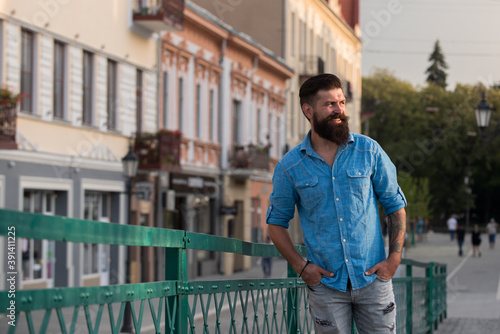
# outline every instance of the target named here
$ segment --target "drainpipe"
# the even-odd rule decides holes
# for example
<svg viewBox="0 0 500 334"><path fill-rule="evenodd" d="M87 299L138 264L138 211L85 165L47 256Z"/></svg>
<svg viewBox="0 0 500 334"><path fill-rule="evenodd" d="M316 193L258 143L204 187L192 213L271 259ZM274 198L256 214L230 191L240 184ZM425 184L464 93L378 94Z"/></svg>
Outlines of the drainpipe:
<svg viewBox="0 0 500 334"><path fill-rule="evenodd" d="M223 149L223 137L224 135L222 130L223 108L223 82L224 70L223 66L226 50L227 44L227 40L225 37L222 41L221 50L221 55L219 59L219 65L222 69L221 74L219 81L218 98L218 118L217 123L219 127L219 136L218 141ZM220 207L224 205L224 195L226 171L225 169L221 168L220 180L219 185L219 195L216 204L216 208L217 212L215 216L219 218L219 222L216 225L216 235L223 236L223 229L222 231L223 224L223 217L219 212ZM216 252L216 260L219 265L219 273L224 273L223 258L221 252ZM223 158L225 155L221 154L219 160L219 165L222 166L223 164Z"/></svg>
<svg viewBox="0 0 500 334"><path fill-rule="evenodd" d="M157 112L157 123L160 127L159 120L161 111L160 106L160 83L162 79L162 45L163 37L164 33L158 33L157 50L157 77L156 90ZM168 178L168 172L165 172L160 171L156 177L155 205L156 211L156 227L163 228L163 221L162 194L163 191L162 186L162 174L165 173ZM159 268L163 268L165 263L165 259L164 258L165 254L164 249L158 248L156 253L157 257L157 265ZM158 270L157 275L157 280L164 280L165 270ZM163 119L163 124L165 121Z"/></svg>

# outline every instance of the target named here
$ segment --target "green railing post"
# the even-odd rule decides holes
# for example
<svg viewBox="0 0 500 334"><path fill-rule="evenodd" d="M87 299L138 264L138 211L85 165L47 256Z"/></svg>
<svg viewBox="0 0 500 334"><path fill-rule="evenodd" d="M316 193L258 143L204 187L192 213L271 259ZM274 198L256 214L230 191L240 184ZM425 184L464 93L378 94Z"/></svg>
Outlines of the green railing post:
<svg viewBox="0 0 500 334"><path fill-rule="evenodd" d="M442 283L442 291L440 291L440 295L442 299L441 299L444 304L443 309L443 320L447 318L447 266L445 265L443 266L442 267L443 277L442 279L444 283Z"/></svg>
<svg viewBox="0 0 500 334"><path fill-rule="evenodd" d="M407 280L406 289L406 303L407 301L406 310L406 332L408 333L412 333L413 323L413 297L412 299L413 293L413 277L412 270L413 268L411 263L407 263L406 266L406 275Z"/></svg>
<svg viewBox="0 0 500 334"><path fill-rule="evenodd" d="M434 266L434 262L431 262L429 267L426 270L426 277L427 277L429 281L429 285L428 297L429 301L428 306L428 317L429 333L433 333L434 315Z"/></svg>
<svg viewBox="0 0 500 334"><path fill-rule="evenodd" d="M185 245L184 248L166 248L165 255L165 279L177 281L177 296L168 297L166 303L168 303L165 308L165 321L166 333L168 333L168 328L172 329L170 333L181 334L188 334L188 296L183 293L184 283L188 281L187 272L187 255ZM171 310L175 310L175 312L171 317L167 314ZM184 237L185 241L186 243L186 237Z"/></svg>
<svg viewBox="0 0 500 334"><path fill-rule="evenodd" d="M299 317L298 292L298 286L287 287L287 315L286 319L289 330L288 334L289 333L299 333L298 321ZM287 277L290 278L297 278L298 274L294 271L290 264L287 265L288 270Z"/></svg>

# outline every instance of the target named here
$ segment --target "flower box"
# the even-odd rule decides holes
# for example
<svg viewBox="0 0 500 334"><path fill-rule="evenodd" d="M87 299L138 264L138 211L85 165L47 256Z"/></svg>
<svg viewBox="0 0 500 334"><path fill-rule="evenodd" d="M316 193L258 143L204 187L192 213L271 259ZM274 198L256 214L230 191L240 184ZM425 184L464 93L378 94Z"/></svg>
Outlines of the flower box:
<svg viewBox="0 0 500 334"><path fill-rule="evenodd" d="M139 169L152 170L179 171L181 170L180 161L180 146L182 134L177 131L160 130L156 133L137 133L135 140L134 150L139 158Z"/></svg>

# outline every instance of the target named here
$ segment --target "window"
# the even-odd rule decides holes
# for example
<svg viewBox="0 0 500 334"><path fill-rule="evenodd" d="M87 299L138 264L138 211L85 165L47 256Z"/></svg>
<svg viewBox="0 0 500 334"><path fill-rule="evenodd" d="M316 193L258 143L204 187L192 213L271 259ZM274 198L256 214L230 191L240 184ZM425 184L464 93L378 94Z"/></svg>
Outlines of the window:
<svg viewBox="0 0 500 334"><path fill-rule="evenodd" d="M290 117L290 134L292 138L295 138L295 119L297 116L297 112L295 109L295 97L294 92L291 92L290 97L290 109L289 113Z"/></svg>
<svg viewBox="0 0 500 334"><path fill-rule="evenodd" d="M233 144L243 144L242 141L242 120L243 122L242 115L242 108L241 101L235 100L233 100Z"/></svg>
<svg viewBox="0 0 500 334"><path fill-rule="evenodd" d="M196 131L198 139L201 140L202 138L202 124L201 103L201 85L197 83L196 88Z"/></svg>
<svg viewBox="0 0 500 334"><path fill-rule="evenodd" d="M183 103L184 98L183 93L184 95L183 88L183 78L179 78L178 85L178 129L181 131L183 131Z"/></svg>
<svg viewBox="0 0 500 334"><path fill-rule="evenodd" d="M300 56L301 60L305 60L304 58L306 54L306 26L305 22L300 21L299 31L299 40Z"/></svg>
<svg viewBox="0 0 500 334"><path fill-rule="evenodd" d="M337 68L336 53L334 48L331 48L331 64L332 68L331 69L331 73L335 73L337 72Z"/></svg>
<svg viewBox="0 0 500 334"><path fill-rule="evenodd" d="M4 48L3 43L0 43L0 64L4 64L3 63ZM0 66L0 85L4 86L3 85L3 66ZM4 21L0 19L0 36L4 36L3 22Z"/></svg>
<svg viewBox="0 0 500 334"><path fill-rule="evenodd" d="M294 56L295 56L296 41L294 40L296 39L295 32L295 13L292 13L291 16L291 55Z"/></svg>
<svg viewBox="0 0 500 334"><path fill-rule="evenodd" d="M93 98L94 76L94 55L88 51L84 51L83 54L83 107L82 105L83 112L83 116L82 120L84 125L92 125L93 121Z"/></svg>
<svg viewBox="0 0 500 334"><path fill-rule="evenodd" d="M282 116L277 116L277 126L276 137L277 137L275 142L277 143L277 152L276 152L278 157L281 157L282 153L284 149L283 136L282 137L283 125L283 120Z"/></svg>
<svg viewBox="0 0 500 334"><path fill-rule="evenodd" d="M55 246L54 241L29 239L21 239L22 261L22 274L23 280L50 279L54 278L55 260L54 254ZM25 190L23 197L23 212L39 213L52 216L55 212L55 194L49 191L33 190Z"/></svg>
<svg viewBox="0 0 500 334"><path fill-rule="evenodd" d="M169 97L168 93L169 89L169 85L168 81L169 79L168 72L164 71L166 72L163 72L163 128L168 130L169 122L168 108L169 102Z"/></svg>
<svg viewBox="0 0 500 334"><path fill-rule="evenodd" d="M112 60L108 60L107 73L107 125L108 129L116 130L117 99L117 63Z"/></svg>
<svg viewBox="0 0 500 334"><path fill-rule="evenodd" d="M317 53L318 57L323 58L323 40L321 36L318 36L317 39Z"/></svg>
<svg viewBox="0 0 500 334"><path fill-rule="evenodd" d="M263 109L259 108L257 110L257 130L258 142L260 145L265 144L264 141L265 137L262 121L263 121L262 110Z"/></svg>
<svg viewBox="0 0 500 334"><path fill-rule="evenodd" d="M24 97L21 103L21 110L28 112L33 113L33 102L34 80L34 36L33 32L22 29L21 62L21 92Z"/></svg>
<svg viewBox="0 0 500 334"><path fill-rule="evenodd" d="M272 121L273 121L273 117L271 113L269 113L268 116L268 145L272 146L270 152L274 151L274 131Z"/></svg>
<svg viewBox="0 0 500 334"><path fill-rule="evenodd" d="M65 118L64 112L65 98L65 65L66 61L65 52L65 45L59 41L55 41L54 44L53 71L53 113L54 118L63 119Z"/></svg>
<svg viewBox="0 0 500 334"><path fill-rule="evenodd" d="M137 69L136 74L136 129L137 133L142 131L143 111L143 73L141 70Z"/></svg>
<svg viewBox="0 0 500 334"><path fill-rule="evenodd" d="M109 193L86 191L85 194L85 198L84 219L89 220L105 222L110 222L111 195ZM95 274L106 272L108 272L109 266L108 256L109 252L109 245L95 244L84 244L84 263L83 265L84 275Z"/></svg>
<svg viewBox="0 0 500 334"><path fill-rule="evenodd" d="M209 107L210 127L210 137L213 144L217 141L216 134L215 123L216 125L215 119L216 115L215 112L215 108L214 103L215 105L215 100L214 89L210 89L209 96Z"/></svg>

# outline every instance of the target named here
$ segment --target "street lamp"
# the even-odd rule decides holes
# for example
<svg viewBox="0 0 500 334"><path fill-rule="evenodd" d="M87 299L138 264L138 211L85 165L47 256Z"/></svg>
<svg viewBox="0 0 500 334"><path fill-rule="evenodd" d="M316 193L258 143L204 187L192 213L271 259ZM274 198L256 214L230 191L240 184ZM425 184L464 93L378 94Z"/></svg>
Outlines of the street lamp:
<svg viewBox="0 0 500 334"><path fill-rule="evenodd" d="M481 101L474 110L477 124L478 126L481 130L482 139L485 140L485 130L489 125L490 120L492 111L493 110L487 102L486 102L485 98L485 94L483 91L482 95L482 99Z"/></svg>
<svg viewBox="0 0 500 334"><path fill-rule="evenodd" d="M139 163L139 159L137 155L133 152L133 148L130 143L129 150L124 158L122 158L123 170L124 174L127 178L127 196L128 212L127 225L131 226L131 208L132 186L132 178L135 177L137 172ZM121 330L122 333L133 333L131 311L131 304L127 303L125 308L122 327ZM129 284L130 282L130 246L127 246L126 274L126 283Z"/></svg>

